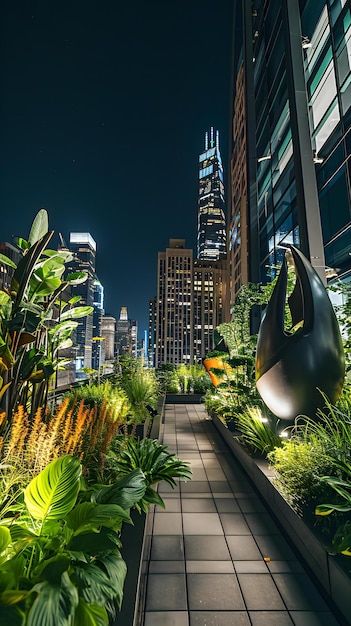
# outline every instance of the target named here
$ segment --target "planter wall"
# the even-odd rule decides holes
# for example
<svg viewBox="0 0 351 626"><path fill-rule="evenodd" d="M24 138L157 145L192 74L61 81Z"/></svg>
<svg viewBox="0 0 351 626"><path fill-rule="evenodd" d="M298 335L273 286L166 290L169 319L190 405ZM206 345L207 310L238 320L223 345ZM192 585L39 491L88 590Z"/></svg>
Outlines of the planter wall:
<svg viewBox="0 0 351 626"><path fill-rule="evenodd" d="M234 439L233 435L217 416L213 415L212 421L232 452L241 465L264 500L281 528L283 533L287 536L299 555L300 559L322 587L347 624L350 624L351 577L342 569L333 556L329 554L303 521L294 511L271 482L275 473L269 469L267 461L252 457L240 443Z"/></svg>
<svg viewBox="0 0 351 626"><path fill-rule="evenodd" d="M166 396L165 402L169 404L198 404L203 402L204 394L186 394L178 393L180 394L167 393Z"/></svg>
<svg viewBox="0 0 351 626"><path fill-rule="evenodd" d="M115 620L110 623L110 626L140 626L141 622L145 596L146 570L143 563L148 561L150 545L150 538L147 533L148 519L148 515L144 514L140 514L136 511L132 511L131 516L133 521L133 525L125 524L122 529L121 538L122 546L121 551L122 557L125 561L127 566L127 572L124 585L124 592L121 610L117 612ZM159 402L157 408L157 414L153 419L149 436L153 439L159 439L161 425L164 415L165 398L163 397Z"/></svg>

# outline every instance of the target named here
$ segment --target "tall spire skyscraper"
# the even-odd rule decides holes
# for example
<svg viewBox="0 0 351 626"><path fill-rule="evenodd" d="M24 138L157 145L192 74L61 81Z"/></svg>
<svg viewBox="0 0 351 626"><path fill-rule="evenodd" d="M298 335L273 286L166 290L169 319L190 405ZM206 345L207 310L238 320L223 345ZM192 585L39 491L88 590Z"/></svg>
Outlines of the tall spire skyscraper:
<svg viewBox="0 0 351 626"><path fill-rule="evenodd" d="M198 212L197 257L200 260L210 260L214 261L222 259L226 257L226 228L223 171L219 145L219 132L212 127L209 132L205 132L205 150L199 156L199 189Z"/></svg>

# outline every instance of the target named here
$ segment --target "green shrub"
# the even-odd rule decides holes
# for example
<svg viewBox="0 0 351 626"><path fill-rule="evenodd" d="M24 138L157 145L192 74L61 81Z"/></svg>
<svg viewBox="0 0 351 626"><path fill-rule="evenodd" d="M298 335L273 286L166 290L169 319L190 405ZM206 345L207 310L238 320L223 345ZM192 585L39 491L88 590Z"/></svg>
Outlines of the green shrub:
<svg viewBox="0 0 351 626"><path fill-rule="evenodd" d="M239 439L248 447L250 451L259 453L265 455L269 452L282 445L282 440L278 432L278 425L279 421L271 412L264 416L259 406L247 406L245 411L237 414L237 428L240 432Z"/></svg>

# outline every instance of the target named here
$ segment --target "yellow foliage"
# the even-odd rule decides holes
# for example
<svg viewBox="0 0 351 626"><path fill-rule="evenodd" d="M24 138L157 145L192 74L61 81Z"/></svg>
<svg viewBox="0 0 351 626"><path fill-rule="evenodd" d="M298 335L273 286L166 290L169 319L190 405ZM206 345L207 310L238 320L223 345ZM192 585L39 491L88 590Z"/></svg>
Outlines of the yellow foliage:
<svg viewBox="0 0 351 626"><path fill-rule="evenodd" d="M121 424L119 420L115 420L113 411L104 401L99 410L85 406L83 398L77 408L74 403L70 409L69 404L69 399L65 398L57 407L53 415L45 415L42 407L37 410L34 420L30 421L23 406L19 406L14 416L10 432L4 442L0 438L0 451L3 447L3 461L19 466L25 466L29 472L38 473L51 461L63 454L70 454L80 459L83 465L88 467L91 461L99 463L119 428ZM0 424L4 416L0 414Z"/></svg>

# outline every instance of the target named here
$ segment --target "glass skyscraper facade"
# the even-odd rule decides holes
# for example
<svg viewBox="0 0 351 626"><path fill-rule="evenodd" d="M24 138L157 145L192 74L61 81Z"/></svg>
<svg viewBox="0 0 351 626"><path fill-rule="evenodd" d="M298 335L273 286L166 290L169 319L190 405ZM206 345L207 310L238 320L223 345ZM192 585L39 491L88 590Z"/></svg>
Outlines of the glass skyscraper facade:
<svg viewBox="0 0 351 626"><path fill-rule="evenodd" d="M205 132L205 143L204 150L199 157L199 189L198 212L197 253L197 258L201 260L219 260L226 257L226 227L223 170L219 145L219 132L212 127L209 132Z"/></svg>
<svg viewBox="0 0 351 626"><path fill-rule="evenodd" d="M248 244L248 279L254 282L267 282L273 275L282 258L284 244L293 243L308 257L325 282L327 269L332 268L339 277L347 278L351 270L350 246L351 242L350 132L351 110L351 33L350 2L346 0L243 0L235 4L233 82L234 124L242 120L237 107L244 107L244 127L245 143L239 152L245 158L240 162L233 147L232 178L240 176L246 183L237 187L238 196L232 199L229 245L237 245L240 225L244 223ZM238 97L238 85L243 85L243 94ZM233 137L239 137L234 125Z"/></svg>
<svg viewBox="0 0 351 626"><path fill-rule="evenodd" d="M177 365L184 363L189 364L193 363L193 318L192 295L193 250L185 248L185 239L171 239L165 252L158 252L158 267L156 315L156 339L155 362L156 367L166 363L173 363Z"/></svg>
<svg viewBox="0 0 351 626"><path fill-rule="evenodd" d="M94 306L94 283L96 279L95 269L96 249L96 243L90 233L71 232L69 248L73 255L73 259L67 263L67 273L84 272L87 274L87 280L83 283L72 285L72 296L80 296L79 306ZM77 348L76 361L76 367L78 371L81 367L88 368L92 368L92 342L94 321L93 323L93 313L83 318L78 320L75 340Z"/></svg>

